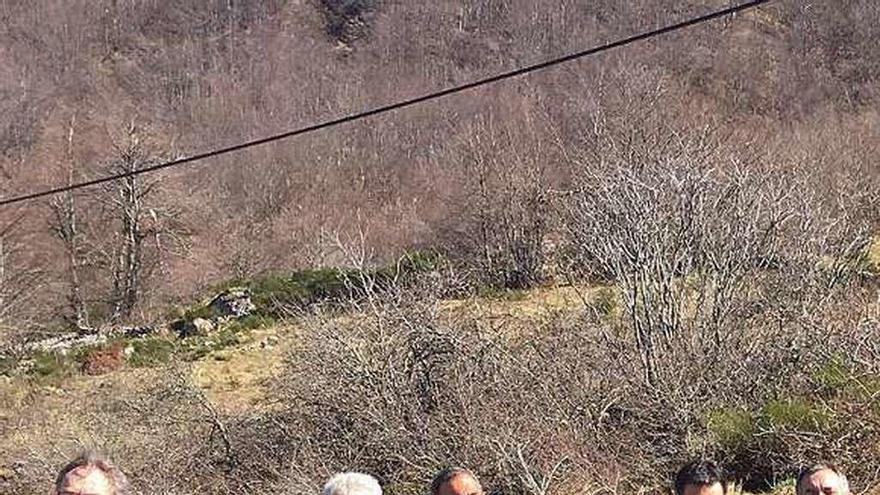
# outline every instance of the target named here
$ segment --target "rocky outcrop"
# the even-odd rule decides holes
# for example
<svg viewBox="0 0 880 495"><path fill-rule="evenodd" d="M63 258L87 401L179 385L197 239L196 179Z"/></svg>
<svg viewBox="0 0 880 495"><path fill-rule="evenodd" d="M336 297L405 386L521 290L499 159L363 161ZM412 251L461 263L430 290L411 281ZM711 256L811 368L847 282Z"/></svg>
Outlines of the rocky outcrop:
<svg viewBox="0 0 880 495"><path fill-rule="evenodd" d="M251 292L249 288L235 287L226 290L214 297L209 304L212 314L217 318L239 318L250 315L257 309L251 299Z"/></svg>
<svg viewBox="0 0 880 495"><path fill-rule="evenodd" d="M247 316L253 313L257 309L251 298L251 292L248 288L234 287L222 292L210 300L206 307L209 317L182 318L165 325L122 326L100 329L94 329L90 333L76 332L63 333L52 337L25 344L17 349L16 353L23 351L26 354L41 352L50 352L64 354L73 349L91 346L97 347L105 344L113 338L120 337L128 339L139 338L170 330L174 331L181 338L193 336L206 336L217 330L219 326L225 322ZM103 368L96 365L94 372L100 373ZM101 359L108 362L116 359Z"/></svg>
<svg viewBox="0 0 880 495"><path fill-rule="evenodd" d="M27 343L20 349L28 353L35 352L56 352L65 354L68 350L88 346L98 346L104 344L111 338L117 337L132 338L143 337L154 333L159 329L152 325L144 325L128 327L124 326L108 328L101 330L94 330L90 333L74 332L65 333L37 341Z"/></svg>
<svg viewBox="0 0 880 495"><path fill-rule="evenodd" d="M196 314L211 314L207 317L183 318L172 323L171 328L182 338L193 336L205 336L217 330L223 323L250 315L255 311L256 307L251 298L251 292L248 288L234 287L226 290L217 295L203 308L198 310Z"/></svg>

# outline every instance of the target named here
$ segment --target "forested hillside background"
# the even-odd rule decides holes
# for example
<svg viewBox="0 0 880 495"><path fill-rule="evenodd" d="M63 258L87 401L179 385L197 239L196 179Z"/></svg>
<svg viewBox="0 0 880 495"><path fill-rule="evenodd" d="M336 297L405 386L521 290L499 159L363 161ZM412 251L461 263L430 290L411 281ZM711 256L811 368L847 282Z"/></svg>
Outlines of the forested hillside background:
<svg viewBox="0 0 880 495"><path fill-rule="evenodd" d="M726 465L748 493L790 494L797 469L824 459L843 465L858 494L880 484L880 100L880 4L873 0L813 1L777 0L747 12L545 71L322 132L68 194L0 208L0 493L45 494L58 468L83 446L108 450L142 494L314 493L334 471L353 469L374 474L389 495L424 494L434 473L451 464L472 468L491 492L519 495L666 493L670 473L692 458L711 457ZM0 197L5 198L184 157L437 90L684 20L732 4L725 0L457 0L203 0L0 0ZM216 313L217 295L240 298L241 313Z"/></svg>
<svg viewBox="0 0 880 495"><path fill-rule="evenodd" d="M346 264L338 245L360 245L367 261L383 260L415 247L440 248L501 283L528 283L505 268L483 266L488 250L504 258L506 231L535 221L524 210L551 202L578 177L577 159L594 147L597 118L625 143L623 124L686 135L707 128L738 154L787 169L802 168L828 186L864 191L876 178L878 47L878 8L873 1L778 2L758 10L540 74L402 112L139 179L138 190L149 190L139 203L140 270L134 288L126 284L124 212L115 186L89 190L2 210L2 318L7 327L45 331L86 316L91 326L112 319L150 321L160 308L224 279L294 268ZM401 2L362 0L282 1L221 0L192 2L47 0L39 2L2 2L0 98L0 166L3 197L212 149L452 85L645 30L723 6L726 2L608 1L471 1ZM545 234L557 230L552 222L541 222Z"/></svg>

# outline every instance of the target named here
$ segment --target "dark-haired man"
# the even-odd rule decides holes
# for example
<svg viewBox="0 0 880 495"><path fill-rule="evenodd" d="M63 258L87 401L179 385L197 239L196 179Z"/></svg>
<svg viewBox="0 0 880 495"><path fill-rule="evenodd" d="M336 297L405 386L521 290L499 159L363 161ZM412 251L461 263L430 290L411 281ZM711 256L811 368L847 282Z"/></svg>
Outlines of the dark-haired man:
<svg viewBox="0 0 880 495"><path fill-rule="evenodd" d="M431 491L431 495L483 495L483 490L481 485L474 474L470 471L466 469L458 467L452 467L440 471L434 478L432 482Z"/></svg>
<svg viewBox="0 0 880 495"><path fill-rule="evenodd" d="M702 460L692 462L686 465L679 470L675 477L674 484L674 491L675 495L725 495L727 492L727 484L726 475L723 469L714 462Z"/></svg>

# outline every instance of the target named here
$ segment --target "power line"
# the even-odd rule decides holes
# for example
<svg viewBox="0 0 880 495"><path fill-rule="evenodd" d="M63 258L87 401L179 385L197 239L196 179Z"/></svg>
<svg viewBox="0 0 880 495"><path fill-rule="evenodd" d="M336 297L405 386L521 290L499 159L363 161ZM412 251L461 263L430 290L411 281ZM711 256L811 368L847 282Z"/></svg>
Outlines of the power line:
<svg viewBox="0 0 880 495"><path fill-rule="evenodd" d="M599 46L502 73L435 92L326 121L278 134L154 165L133 171L110 175L61 187L57 187L0 200L0 207L88 187L177 166L301 135L390 112L447 96L545 69L620 47L669 33L757 7L773 0L754 0L742 4L650 31Z"/></svg>

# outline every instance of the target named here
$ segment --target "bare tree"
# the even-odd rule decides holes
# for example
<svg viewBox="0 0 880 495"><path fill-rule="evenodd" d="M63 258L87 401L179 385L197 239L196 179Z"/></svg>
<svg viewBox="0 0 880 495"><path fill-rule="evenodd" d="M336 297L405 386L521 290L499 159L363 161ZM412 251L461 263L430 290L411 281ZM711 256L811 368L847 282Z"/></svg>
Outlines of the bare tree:
<svg viewBox="0 0 880 495"><path fill-rule="evenodd" d="M674 360L661 359L673 347L704 349L717 348L733 335L728 332L730 316L747 305L755 276L773 267L782 257L783 233L794 234L788 226L797 214L795 196L799 193L785 177L731 154L715 133L706 129L684 135L663 127L608 133L600 121L595 127L595 146L582 160L580 185L569 206L568 231L587 271L610 275L621 288L627 318L640 355L646 382L656 386L662 379L664 362L673 365Z"/></svg>
<svg viewBox="0 0 880 495"><path fill-rule="evenodd" d="M89 330L89 318L88 309L83 296L83 290L80 270L83 265L82 254L83 248L74 194L71 190L60 196L54 197L50 204L53 214L50 220L50 229L62 243L67 257L67 267L69 291L68 298L68 303L73 315L72 322L81 331ZM67 159L68 165L67 182L68 186L74 182L75 168L73 150L75 115L71 120L68 128Z"/></svg>
<svg viewBox="0 0 880 495"><path fill-rule="evenodd" d="M545 150L540 141L523 146L524 137L519 131L492 123L480 123L468 131L461 148L462 177L466 200L456 197L455 215L449 218L452 223L441 230L448 249L453 256L478 273L482 281L511 288L527 288L542 280L544 264L544 239L549 229L550 204L547 192L548 186Z"/></svg>
<svg viewBox="0 0 880 495"><path fill-rule="evenodd" d="M112 278L111 301L111 320L130 318L141 299L145 288L145 283L154 268L161 267L164 257L176 247L181 245L185 230L177 221L177 210L160 202L161 179L152 178L148 179L132 174L140 169L154 163L156 158L150 154L142 143L136 127L132 123L126 144L117 149L118 156L109 166L109 173L125 175L114 184L104 189L102 201L109 210L111 220L115 225L110 244L104 250Z"/></svg>

